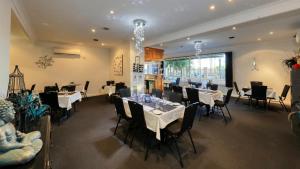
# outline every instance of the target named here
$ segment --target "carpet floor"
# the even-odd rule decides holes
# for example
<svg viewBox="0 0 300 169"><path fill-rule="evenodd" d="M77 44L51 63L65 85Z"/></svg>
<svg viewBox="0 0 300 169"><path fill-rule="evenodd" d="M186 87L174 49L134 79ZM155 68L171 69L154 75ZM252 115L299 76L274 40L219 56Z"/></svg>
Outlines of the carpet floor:
<svg viewBox="0 0 300 169"><path fill-rule="evenodd" d="M282 111L276 106L266 110L262 108L252 108L242 103L232 103L228 106L234 119L227 124L220 118L216 117L212 118L206 117L199 121L197 116L191 131L198 153L194 154L187 132L178 143L183 156L183 162L186 169L282 169L300 169L300 139L293 134L290 129L290 125L287 119L287 113ZM166 146L162 145L160 150L154 147L149 152L148 160L144 162L144 150L142 137L138 137L133 144L133 148L129 148L129 146L122 141L124 137L127 125L126 121L122 123L115 136L113 134L117 120L113 105L107 102L104 97L94 97L83 101L77 105L77 111L73 113L71 117L60 125L54 125L52 134L53 144L51 148L51 153L52 167L55 169L180 169L178 158L173 145L170 145L171 149Z"/></svg>

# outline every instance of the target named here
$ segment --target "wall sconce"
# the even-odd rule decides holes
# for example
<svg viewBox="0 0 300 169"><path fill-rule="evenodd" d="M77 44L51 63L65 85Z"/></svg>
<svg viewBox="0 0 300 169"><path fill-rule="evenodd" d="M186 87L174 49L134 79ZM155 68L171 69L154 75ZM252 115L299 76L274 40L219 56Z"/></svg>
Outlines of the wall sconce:
<svg viewBox="0 0 300 169"><path fill-rule="evenodd" d="M253 57L252 62L251 66L252 64L252 71L258 71L256 59L257 58Z"/></svg>

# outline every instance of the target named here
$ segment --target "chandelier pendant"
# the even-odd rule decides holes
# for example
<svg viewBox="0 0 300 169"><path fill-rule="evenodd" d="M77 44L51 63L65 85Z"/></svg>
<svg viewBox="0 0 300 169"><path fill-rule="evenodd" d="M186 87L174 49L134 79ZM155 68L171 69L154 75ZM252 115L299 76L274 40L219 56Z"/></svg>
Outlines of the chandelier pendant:
<svg viewBox="0 0 300 169"><path fill-rule="evenodd" d="M145 39L145 37L144 37L146 21L142 19L137 19L133 21L134 27L134 31L133 31L135 43L136 52L137 56L141 56L143 53L144 52L143 43Z"/></svg>
<svg viewBox="0 0 300 169"><path fill-rule="evenodd" d="M200 55L202 52L202 41L195 41L194 43L194 47L196 51L195 56L200 56Z"/></svg>

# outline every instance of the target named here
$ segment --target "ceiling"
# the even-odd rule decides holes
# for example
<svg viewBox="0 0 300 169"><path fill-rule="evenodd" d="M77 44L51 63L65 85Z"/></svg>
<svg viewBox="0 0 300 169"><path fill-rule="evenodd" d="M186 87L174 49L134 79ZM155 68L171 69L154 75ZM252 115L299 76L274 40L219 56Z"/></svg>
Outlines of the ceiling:
<svg viewBox="0 0 300 169"><path fill-rule="evenodd" d="M231 27L224 28L219 30L205 33L187 38L177 40L165 43L155 45L152 47L161 48L165 50L165 54L169 57L180 56L187 53L195 53L194 44L195 41L202 41L202 49L205 54L205 50L207 50L231 46L241 44L255 42L259 43L265 41L287 38L292 39L296 33L296 32L300 30L300 10L295 11L270 17L234 26L235 30ZM234 37L234 39L230 39L229 37Z"/></svg>
<svg viewBox="0 0 300 169"><path fill-rule="evenodd" d="M103 43L108 47L112 47L124 41L130 40L132 35L132 20L140 18L147 20L146 35L146 39L152 39L196 25L237 13L246 10L274 2L280 0L232 0L232 3L227 0L105 0L20 0L25 9L37 39L41 41L46 41L75 44L99 45ZM213 12L209 8L213 3L216 8ZM93 38L98 38L100 42L92 42ZM111 28L107 31L102 29L104 27ZM90 32L92 28L96 29L95 33ZM113 10L114 14L109 13ZM227 34L223 32L222 36Z"/></svg>

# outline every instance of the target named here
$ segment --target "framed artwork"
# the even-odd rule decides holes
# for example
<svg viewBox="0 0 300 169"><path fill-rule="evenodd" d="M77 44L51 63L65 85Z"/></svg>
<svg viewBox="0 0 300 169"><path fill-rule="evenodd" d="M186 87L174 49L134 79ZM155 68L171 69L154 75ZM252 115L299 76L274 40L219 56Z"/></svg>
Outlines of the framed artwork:
<svg viewBox="0 0 300 169"><path fill-rule="evenodd" d="M122 76L123 74L123 55L119 55L121 56L117 56L114 58L113 65L113 69L114 75L118 75Z"/></svg>

